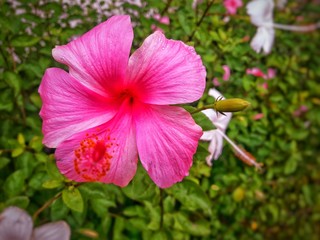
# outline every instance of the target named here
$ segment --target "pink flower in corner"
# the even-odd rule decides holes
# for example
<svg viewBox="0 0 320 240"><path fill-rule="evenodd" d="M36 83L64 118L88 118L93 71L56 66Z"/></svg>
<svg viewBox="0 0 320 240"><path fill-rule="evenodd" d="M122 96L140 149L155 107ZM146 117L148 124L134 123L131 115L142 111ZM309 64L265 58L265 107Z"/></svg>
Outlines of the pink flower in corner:
<svg viewBox="0 0 320 240"><path fill-rule="evenodd" d="M138 157L151 178L159 187L166 188L182 180L188 173L203 130L195 123L190 114L182 108L170 104L181 104L196 101L202 96L205 86L205 69L200 58L192 47L186 45L180 41L168 40L161 32L157 31L146 38L142 46L129 57L133 36L133 31L129 16L114 16L77 39L67 44L53 49L53 58L69 67L69 73L59 68L50 68L45 71L39 90L43 103L40 115L43 121L44 145L53 148L57 148L55 153L58 168L66 177L77 182L96 181L124 186L128 184L136 172Z"/></svg>
<svg viewBox="0 0 320 240"><path fill-rule="evenodd" d="M228 13L228 14L232 15L236 14L238 8L243 6L241 5L243 5L242 0L224 0L224 5Z"/></svg>

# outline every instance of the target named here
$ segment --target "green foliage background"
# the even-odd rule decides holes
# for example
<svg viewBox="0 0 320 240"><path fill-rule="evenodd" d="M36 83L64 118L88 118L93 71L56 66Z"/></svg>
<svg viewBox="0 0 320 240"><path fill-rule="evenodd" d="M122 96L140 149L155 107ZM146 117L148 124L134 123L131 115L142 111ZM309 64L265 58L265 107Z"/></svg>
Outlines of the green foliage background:
<svg viewBox="0 0 320 240"><path fill-rule="evenodd" d="M119 7L113 6L101 13L88 4L85 10L69 1L19 1L19 7L13 6L12 1L0 1L0 192L0 211L11 205L19 206L37 217L35 224L62 219L67 221L72 229L72 239L89 239L95 237L102 239L320 239L320 148L319 143L320 129L320 70L319 31L308 33L296 33L277 30L275 43L271 55L255 54L245 37L255 35L256 28L250 22L243 6L228 22L224 21L225 11L221 0L203 2L193 9L191 0L145 1L143 8L127 3ZM82 34L119 10L130 15L135 25L135 37L132 50L138 49L145 37L152 33L151 25L155 24L163 29L167 37L183 41L195 46L207 69L207 86L212 88L212 78L217 76L220 80L223 73L222 65L229 65L232 71L230 81L222 81L218 89L227 97L241 97L251 102L252 106L249 110L234 115L227 131L228 136L252 153L266 167L262 174L247 166L236 158L230 146L226 144L222 156L210 167L205 164L206 149L201 144L196 155L190 174L184 181L168 189L159 190L140 166L132 182L124 188L96 183L78 184L66 180L56 169L53 155L43 150L42 142L41 121L38 114L41 107L41 100L37 92L43 74L46 68L54 66L65 67L53 61L51 51L54 46L65 44L74 36ZM312 23L319 20L320 6L316 1L302 1L289 1L283 10L275 9L275 22L287 24L302 24ZM266 72L269 66L277 70L276 77L268 81L269 89L263 89L260 85L266 80L246 74L246 68L258 67ZM150 11L170 17L170 25L160 24L150 16ZM292 115L302 105L309 107L307 112L298 117ZM50 199L54 200L51 205L38 215L37 210ZM212 101L205 94L197 105L201 106ZM70 20L82 20L76 27L70 27ZM264 118L254 121L253 116L258 113L264 113Z"/></svg>

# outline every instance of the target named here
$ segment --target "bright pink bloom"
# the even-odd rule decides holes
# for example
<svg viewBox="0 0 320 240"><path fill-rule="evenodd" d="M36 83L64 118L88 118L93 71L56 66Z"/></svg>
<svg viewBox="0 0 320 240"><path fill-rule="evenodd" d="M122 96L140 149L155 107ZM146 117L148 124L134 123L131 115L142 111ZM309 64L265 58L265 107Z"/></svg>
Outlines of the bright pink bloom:
<svg viewBox="0 0 320 240"><path fill-rule="evenodd" d="M225 65L222 66L222 67L224 71L223 79L224 81L228 81L230 77L230 70L229 66Z"/></svg>
<svg viewBox="0 0 320 240"><path fill-rule="evenodd" d="M133 31L129 16L115 16L100 24L79 38L67 44L53 49L54 60L69 66L69 73L59 68L50 68L46 70L39 89L43 104L40 114L43 121L44 144L52 148L57 148L55 153L58 167L63 174L70 179L79 182L96 181L126 186L133 177L136 171L138 158L154 182L162 188L168 187L181 180L188 174L202 131L187 111L180 107L169 105L188 103L198 100L202 96L205 86L205 69L200 58L192 47L186 45L180 41L169 40L159 31L152 34L146 39L140 48L129 57L133 36Z"/></svg>
<svg viewBox="0 0 320 240"><path fill-rule="evenodd" d="M228 14L232 15L236 14L238 8L243 6L241 5L243 5L242 0L224 0L224 5L228 13Z"/></svg>

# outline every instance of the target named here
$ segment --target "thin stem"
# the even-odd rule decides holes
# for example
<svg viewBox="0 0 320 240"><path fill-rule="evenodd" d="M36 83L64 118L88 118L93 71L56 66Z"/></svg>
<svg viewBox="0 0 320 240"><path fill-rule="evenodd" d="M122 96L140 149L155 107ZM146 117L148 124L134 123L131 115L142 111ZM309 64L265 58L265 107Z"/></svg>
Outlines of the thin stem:
<svg viewBox="0 0 320 240"><path fill-rule="evenodd" d="M12 64L12 70L15 71L16 69L16 63L14 57L14 52L13 48L10 44L9 42L9 47L8 51L11 58Z"/></svg>
<svg viewBox="0 0 320 240"><path fill-rule="evenodd" d="M166 13L170 6L172 2L172 0L168 0L168 1L165 7L161 12L160 15L161 17Z"/></svg>
<svg viewBox="0 0 320 240"><path fill-rule="evenodd" d="M41 207L34 213L32 219L33 217L33 221L35 221L39 214L48 207L56 200L61 197L62 193L61 191L60 193L56 194L53 198L49 199L47 202L46 201L42 207Z"/></svg>
<svg viewBox="0 0 320 240"><path fill-rule="evenodd" d="M196 27L195 28L189 37L188 41L191 41L194 36L195 32L196 32L198 27L200 26L208 12L214 1L215 0L211 0L207 5L207 6L199 21L196 23Z"/></svg>
<svg viewBox="0 0 320 240"><path fill-rule="evenodd" d="M302 32L307 32L314 31L319 28L320 28L320 22L317 23L303 26L290 25L286 25L275 23L272 24L272 27L279 29L291 31Z"/></svg>
<svg viewBox="0 0 320 240"><path fill-rule="evenodd" d="M0 48L0 52L3 57L4 61L6 64L9 69L9 64L7 58L4 53L3 48Z"/></svg>
<svg viewBox="0 0 320 240"><path fill-rule="evenodd" d="M235 150L235 151L245 159L254 166L259 169L260 167L261 169L261 165L258 163L254 161L245 154L241 149L241 148L238 147L225 133L218 128L216 129L225 139Z"/></svg>
<svg viewBox="0 0 320 240"><path fill-rule="evenodd" d="M207 105L197 109L189 113L194 114L207 109L214 109L214 105L212 103L211 105Z"/></svg>

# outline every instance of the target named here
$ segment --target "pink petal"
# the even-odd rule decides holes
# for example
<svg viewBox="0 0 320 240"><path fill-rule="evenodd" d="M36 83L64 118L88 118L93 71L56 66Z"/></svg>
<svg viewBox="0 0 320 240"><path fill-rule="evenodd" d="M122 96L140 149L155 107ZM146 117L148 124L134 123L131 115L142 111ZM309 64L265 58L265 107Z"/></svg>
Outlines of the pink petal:
<svg viewBox="0 0 320 240"><path fill-rule="evenodd" d="M264 116L264 114L262 113L258 113L256 114L251 118L254 120L259 120L263 118Z"/></svg>
<svg viewBox="0 0 320 240"><path fill-rule="evenodd" d="M66 72L57 68L51 68L46 70L39 88L39 92L43 102L42 108L40 112L40 115L43 121L42 129L44 134L44 138L43 142L46 146L54 148L60 143L75 133L89 128L94 127L106 122L114 116L118 107L118 104L111 104L110 100L88 89L72 77Z"/></svg>
<svg viewBox="0 0 320 240"><path fill-rule="evenodd" d="M107 123L95 128L90 129L74 135L69 139L61 143L56 150L57 165L62 174L72 180L79 182L94 182L113 183L122 187L126 186L133 177L136 171L137 165L137 150L135 136L135 132L132 125L132 121L131 110L129 105L124 104L118 114L111 120Z"/></svg>
<svg viewBox="0 0 320 240"><path fill-rule="evenodd" d="M259 77L265 78L266 76L260 69L255 67L256 68L248 69L246 70L246 74L250 75L249 74L254 76Z"/></svg>
<svg viewBox="0 0 320 240"><path fill-rule="evenodd" d="M112 94L112 90L124 79L133 38L133 31L129 16L114 16L105 21L75 40L65 45L54 48L52 53L55 60L69 66L69 73L89 88L101 94Z"/></svg>
<svg viewBox="0 0 320 240"><path fill-rule="evenodd" d="M62 221L57 221L59 222L54 222L48 223L34 229L32 240L68 240L70 239L71 231L69 226L66 222Z"/></svg>
<svg viewBox="0 0 320 240"><path fill-rule="evenodd" d="M276 70L272 68L268 68L267 74L267 78L270 79L275 77L276 75Z"/></svg>
<svg viewBox="0 0 320 240"><path fill-rule="evenodd" d="M237 8L242 6L242 0L224 0L224 5L228 13L232 15L236 14L237 10Z"/></svg>
<svg viewBox="0 0 320 240"><path fill-rule="evenodd" d="M200 127L196 125L190 114L180 107L167 106L141 105L136 109L135 118L137 134L137 142L138 150L141 162L151 178L159 187L164 188L170 187L175 183L181 181L187 175L192 164L192 158L197 149L198 141L202 135L202 131Z"/></svg>
<svg viewBox="0 0 320 240"><path fill-rule="evenodd" d="M200 57L196 53L193 47L187 46L182 41L168 40L161 32L157 31L149 36L138 50L133 53L129 60L128 75L128 85L132 84L136 84L139 88L140 98L142 102L162 105L163 104L171 104L186 103L196 101L202 96L205 86L205 80L206 72Z"/></svg>
<svg viewBox="0 0 320 240"><path fill-rule="evenodd" d="M229 66L225 65L222 66L222 67L224 71L223 79L224 81L228 81L230 77L230 70Z"/></svg>
<svg viewBox="0 0 320 240"><path fill-rule="evenodd" d="M29 240L31 237L33 225L33 222L31 218L28 214L28 213L21 209L16 207L9 207L4 210L0 216L0 239L3 240L13 240L17 239L22 240Z"/></svg>

